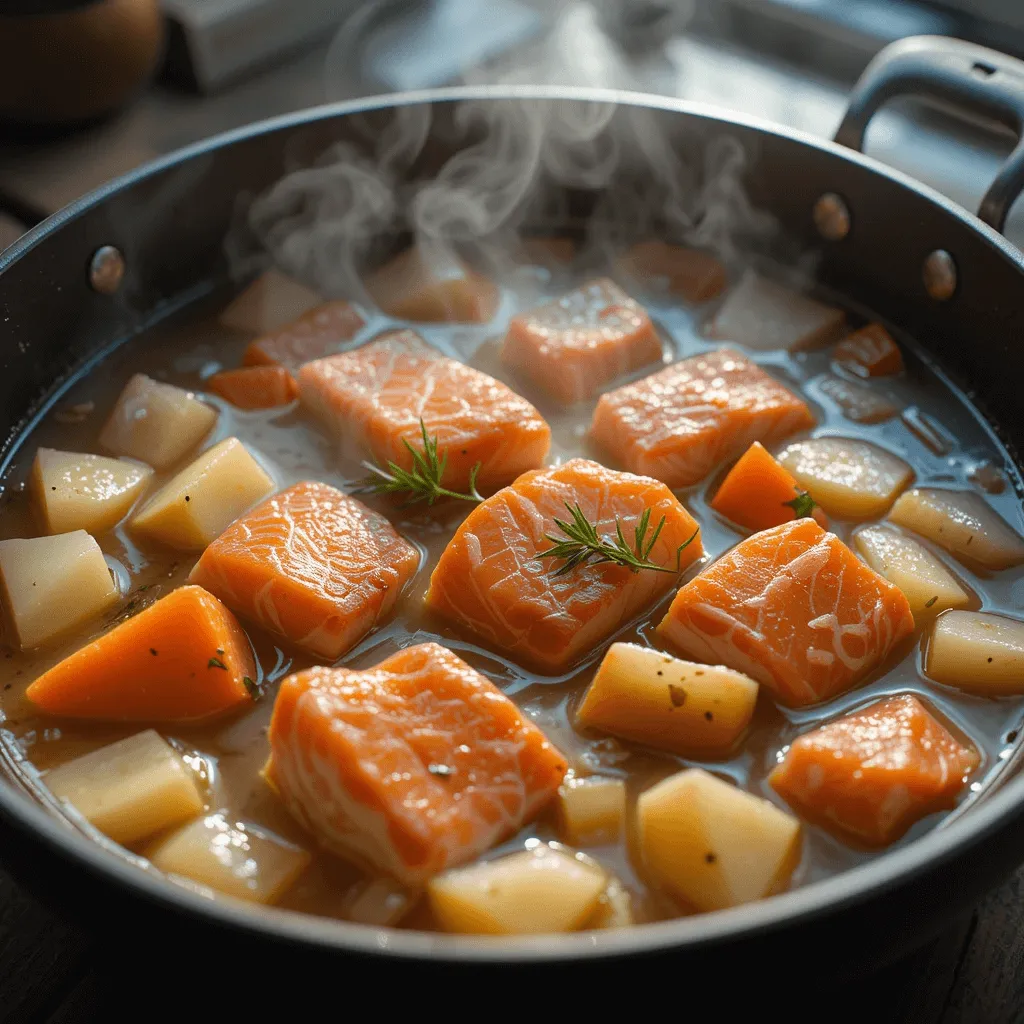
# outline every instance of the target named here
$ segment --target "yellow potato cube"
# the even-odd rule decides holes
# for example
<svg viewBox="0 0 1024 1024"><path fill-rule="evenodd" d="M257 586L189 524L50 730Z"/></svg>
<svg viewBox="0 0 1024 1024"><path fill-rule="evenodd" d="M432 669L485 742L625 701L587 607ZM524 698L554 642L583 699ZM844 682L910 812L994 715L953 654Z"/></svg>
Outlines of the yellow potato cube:
<svg viewBox="0 0 1024 1024"><path fill-rule="evenodd" d="M217 419L217 412L190 392L171 385L155 381L143 374L137 374L128 381L99 437L100 446L115 454L132 457L159 469L169 468L200 443L212 429Z"/></svg>
<svg viewBox="0 0 1024 1024"><path fill-rule="evenodd" d="M569 932L581 928L594 914L608 882L607 875L592 861L541 844L523 852L449 871L430 880L427 891L434 917L440 927L450 932L503 935Z"/></svg>
<svg viewBox="0 0 1024 1024"><path fill-rule="evenodd" d="M799 821L770 802L743 791L700 769L688 769L669 777L642 794L638 802L639 841L643 860L653 880L698 910L709 911L756 901L779 890L787 881L798 861L801 829Z"/></svg>
<svg viewBox="0 0 1024 1024"><path fill-rule="evenodd" d="M319 294L276 270L271 269L260 275L221 312L219 322L225 327L257 335L275 330L295 320L324 301Z"/></svg>
<svg viewBox="0 0 1024 1024"><path fill-rule="evenodd" d="M705 755L729 752L747 729L756 705L759 684L741 673L721 666L710 666L682 660L653 649L618 642L610 647L576 714L580 725L597 729L662 750L678 754L697 753Z"/></svg>
<svg viewBox="0 0 1024 1024"><path fill-rule="evenodd" d="M194 775L186 766L181 756L153 730L146 731L96 750L44 773L44 781L54 796L69 803L100 831L116 842L128 845L195 817L203 812L203 800Z"/></svg>
<svg viewBox="0 0 1024 1024"><path fill-rule="evenodd" d="M181 550L196 551L204 549L236 519L256 503L274 490L274 483L237 438L232 437L220 442L203 453L164 485L140 510L130 522L131 529L138 534Z"/></svg>
<svg viewBox="0 0 1024 1024"><path fill-rule="evenodd" d="M924 674L935 681L967 692L990 696L1024 695L1024 621L992 613L951 610L942 615L936 620L927 645Z"/></svg>
<svg viewBox="0 0 1024 1024"><path fill-rule="evenodd" d="M615 841L623 831L626 807L626 792L624 779L610 777L590 776L583 778L569 778L561 785L558 792L558 804L563 836L566 841L578 846L597 845Z"/></svg>
<svg viewBox="0 0 1024 1024"><path fill-rule="evenodd" d="M236 898L266 904L276 902L308 866L311 856L307 851L260 827L231 819L221 812L197 819L156 844L146 853L152 864L165 873L184 877Z"/></svg>
<svg viewBox="0 0 1024 1024"><path fill-rule="evenodd" d="M851 518L871 518L883 514L913 479L913 470L906 462L885 450L867 442L837 437L822 437L794 443L786 447L778 456L778 460L794 477L799 485L829 514Z"/></svg>
<svg viewBox="0 0 1024 1024"><path fill-rule="evenodd" d="M79 530L59 535L28 539L12 539L0 541L0 580L5 608L22 650L38 647L96 616L112 605L120 596L99 545L87 532Z"/></svg>
<svg viewBox="0 0 1024 1024"><path fill-rule="evenodd" d="M147 466L91 454L72 453L41 447L37 452L32 471L31 486L34 499L49 532L55 534L82 530L95 533L111 529L123 518L145 488L153 471Z"/></svg>

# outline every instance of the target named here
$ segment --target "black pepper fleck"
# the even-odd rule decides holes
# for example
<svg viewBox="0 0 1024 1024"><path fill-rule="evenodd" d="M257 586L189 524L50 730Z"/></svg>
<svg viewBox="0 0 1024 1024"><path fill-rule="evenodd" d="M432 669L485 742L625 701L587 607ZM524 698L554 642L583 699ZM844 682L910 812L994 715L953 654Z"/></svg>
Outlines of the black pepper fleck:
<svg viewBox="0 0 1024 1024"><path fill-rule="evenodd" d="M938 595L935 595L928 600L925 605L925 608L931 608L936 602L938 598Z"/></svg>
<svg viewBox="0 0 1024 1024"><path fill-rule="evenodd" d="M713 720L713 713L710 711L705 711L704 716L706 720L711 721Z"/></svg>
<svg viewBox="0 0 1024 1024"><path fill-rule="evenodd" d="M12 688L12 684L11 683L7 683L6 685L5 683L4 690L6 691L11 689Z"/></svg>
<svg viewBox="0 0 1024 1024"><path fill-rule="evenodd" d="M187 502L190 502L190 497L189 495L185 495L184 499L186 503Z"/></svg>
<svg viewBox="0 0 1024 1024"><path fill-rule="evenodd" d="M710 864L714 864L717 859L716 855L712 852L705 853L705 859L706 863Z"/></svg>
<svg viewBox="0 0 1024 1024"><path fill-rule="evenodd" d="M158 655L158 651L154 648L150 648L150 652L152 656L156 656Z"/></svg>
<svg viewBox="0 0 1024 1024"><path fill-rule="evenodd" d="M988 663L992 663L993 662L993 658L992 657L988 657L987 660Z"/></svg>
<svg viewBox="0 0 1024 1024"><path fill-rule="evenodd" d="M658 676L663 676L663 672L662 670L658 670L657 673Z"/></svg>
<svg viewBox="0 0 1024 1024"><path fill-rule="evenodd" d="M51 490L54 491L56 491L56 486L51 486Z"/></svg>

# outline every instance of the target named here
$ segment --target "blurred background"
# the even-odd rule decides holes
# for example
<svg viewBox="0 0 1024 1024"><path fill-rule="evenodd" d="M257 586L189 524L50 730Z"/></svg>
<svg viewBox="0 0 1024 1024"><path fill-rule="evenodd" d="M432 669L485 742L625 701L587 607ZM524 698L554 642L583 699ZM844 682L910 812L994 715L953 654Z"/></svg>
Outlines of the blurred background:
<svg viewBox="0 0 1024 1024"><path fill-rule="evenodd" d="M95 186L169 150L239 125L316 104L380 93L467 82L565 83L641 90L710 103L828 137L838 124L851 86L874 53L896 38L922 33L953 35L1024 56L1024 3L1014 0L462 0L0 0L0 248L30 225ZM981 125L901 104L874 120L867 151L928 182L973 209L1013 140ZM1024 216L1012 220L1010 237L1024 240Z"/></svg>

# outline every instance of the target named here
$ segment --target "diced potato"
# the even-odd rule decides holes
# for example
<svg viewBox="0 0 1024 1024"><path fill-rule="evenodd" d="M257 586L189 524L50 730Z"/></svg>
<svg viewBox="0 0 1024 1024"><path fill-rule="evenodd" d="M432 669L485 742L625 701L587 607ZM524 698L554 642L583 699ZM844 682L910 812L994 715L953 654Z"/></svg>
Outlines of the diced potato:
<svg viewBox="0 0 1024 1024"><path fill-rule="evenodd" d="M712 666L681 660L659 651L627 643L616 643L608 650L576 714L579 724L677 754L698 753L706 755L729 752L749 725L757 701L758 684L745 675L722 666Z"/></svg>
<svg viewBox="0 0 1024 1024"><path fill-rule="evenodd" d="M79 530L50 537L0 540L0 582L2 586L4 605L22 650L38 647L98 615L117 601L120 595L99 545L87 532Z"/></svg>
<svg viewBox="0 0 1024 1024"><path fill-rule="evenodd" d="M592 862L541 844L533 849L451 871L434 878L428 885L428 895L435 919L442 929L451 932L504 935L556 933L578 930L594 914L608 881L606 874Z"/></svg>
<svg viewBox="0 0 1024 1024"><path fill-rule="evenodd" d="M56 534L82 530L95 533L110 529L122 519L145 488L152 474L150 467L96 455L66 452L40 447L37 452L32 471L31 484L34 499L49 532Z"/></svg>
<svg viewBox="0 0 1024 1024"><path fill-rule="evenodd" d="M420 891L411 889L394 879L381 877L370 879L357 890L345 909L345 917L352 922L381 927L395 926L411 909L421 895Z"/></svg>
<svg viewBox="0 0 1024 1024"><path fill-rule="evenodd" d="M1024 563L1024 540L987 503L981 496L974 493L916 487L899 498L888 515L890 520L931 540L962 561L992 570L1002 569Z"/></svg>
<svg viewBox="0 0 1024 1024"><path fill-rule="evenodd" d="M274 903L289 888L309 864L311 857L307 851L270 832L251 824L229 819L222 812L199 818L159 842L147 852L148 859L163 873L183 876L230 896L263 904Z"/></svg>
<svg viewBox="0 0 1024 1024"><path fill-rule="evenodd" d="M578 846L595 845L615 841L623 830L626 805L626 792L624 779L608 777L591 776L583 778L570 778L563 782L558 791L558 804L564 840Z"/></svg>
<svg viewBox="0 0 1024 1024"><path fill-rule="evenodd" d="M751 795L700 769L688 769L668 778L642 794L638 802L639 842L644 863L655 881L702 912L721 909L755 901L782 889L799 860L800 822L765 799Z"/></svg>
<svg viewBox="0 0 1024 1024"><path fill-rule="evenodd" d="M236 519L275 489L273 481L237 438L232 437L220 442L202 454L164 485L131 520L132 531L181 550L195 551L204 549Z"/></svg>
<svg viewBox="0 0 1024 1024"><path fill-rule="evenodd" d="M152 379L143 374L137 374L128 381L99 437L101 446L115 454L135 458L159 469L169 468L203 440L217 421L217 412L190 392Z"/></svg>
<svg viewBox="0 0 1024 1024"><path fill-rule="evenodd" d="M44 782L56 797L69 803L100 831L116 842L128 845L194 818L203 812L203 800L194 775L186 766L181 756L153 730L147 730L74 759L45 773Z"/></svg>
<svg viewBox="0 0 1024 1024"><path fill-rule="evenodd" d="M972 693L995 696L1024 694L1024 621L992 613L955 610L944 613L936 620L927 645L924 674L937 682Z"/></svg>
<svg viewBox="0 0 1024 1024"><path fill-rule="evenodd" d="M222 311L218 321L225 327L254 334L262 334L276 329L295 320L311 309L323 302L322 297L312 290L272 268L260 275Z"/></svg>
<svg viewBox="0 0 1024 1024"><path fill-rule="evenodd" d="M823 437L789 444L778 456L778 460L796 479L798 483L828 514L852 518L870 518L883 514L914 477L913 470L906 462L887 451L867 442L843 438Z"/></svg>
<svg viewBox="0 0 1024 1024"><path fill-rule="evenodd" d="M920 543L895 529L882 525L861 527L854 535L854 546L869 566L903 591L908 600L916 620L936 615L947 609L965 607L971 603L971 596L942 562Z"/></svg>
<svg viewBox="0 0 1024 1024"><path fill-rule="evenodd" d="M584 927L589 930L602 930L628 927L634 924L631 896L618 879L612 878L599 899L597 908Z"/></svg>

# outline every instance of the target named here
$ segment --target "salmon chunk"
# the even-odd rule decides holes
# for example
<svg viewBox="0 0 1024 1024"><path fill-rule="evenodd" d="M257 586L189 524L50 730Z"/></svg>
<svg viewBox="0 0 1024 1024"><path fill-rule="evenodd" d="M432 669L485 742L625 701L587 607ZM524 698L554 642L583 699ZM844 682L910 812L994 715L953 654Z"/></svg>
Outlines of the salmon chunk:
<svg viewBox="0 0 1024 1024"><path fill-rule="evenodd" d="M900 349L887 330L880 323L872 323L851 334L837 345L833 355L834 361L844 369L861 377L887 376L902 372L904 363Z"/></svg>
<svg viewBox="0 0 1024 1024"><path fill-rule="evenodd" d="M364 320L358 311L348 301L336 301L316 306L296 319L252 341L247 347L243 356L245 366L278 365L293 371L305 363L335 353L364 326Z"/></svg>
<svg viewBox="0 0 1024 1024"><path fill-rule="evenodd" d="M337 490L322 483L303 482L273 496L236 521L206 549L189 578L218 597L239 616L255 622L278 637L317 656L334 659L346 652L391 611L402 589L418 568L419 554L415 547L401 537L384 517Z"/></svg>
<svg viewBox="0 0 1024 1024"><path fill-rule="evenodd" d="M264 775L292 813L326 848L414 886L440 872L471 860L531 820L554 795L567 770L566 760L538 729L493 684L450 651L433 642L407 648L365 671L317 667L286 677L277 696L269 732L271 757Z"/></svg>
<svg viewBox="0 0 1024 1024"><path fill-rule="evenodd" d="M426 599L427 607L479 637L498 650L547 674L557 674L595 650L602 642L672 588L677 578L671 573L633 570L618 564L586 564L556 577L562 562L537 555L553 546L549 537L562 537L554 519L570 519L565 505L577 505L602 537L615 536L616 517L620 520L624 536L631 539L643 510L651 509L650 526L652 530L663 516L666 524L648 558L662 567L675 567L677 548L692 540L680 554L683 569L703 554L697 523L664 485L652 479L612 471L590 460L576 459L558 467L528 473L477 507L468 516L442 554L432 575Z"/></svg>
<svg viewBox="0 0 1024 1024"><path fill-rule="evenodd" d="M571 403L591 398L616 377L661 360L662 348L660 338L645 310L611 280L604 278L586 283L556 301L512 317L503 345L502 360L522 372L539 387L561 401Z"/></svg>
<svg viewBox="0 0 1024 1024"><path fill-rule="evenodd" d="M477 487L492 490L541 465L550 447L550 428L534 407L503 384L481 372L440 354L409 330L389 333L358 349L308 364L298 374L302 402L326 424L340 442L357 446L383 464L390 460L405 468L412 468L412 457L403 441L423 449L421 419L429 436L437 438L439 453L448 453L443 485L462 492L469 488L471 469L479 463Z"/></svg>
<svg viewBox="0 0 1024 1024"><path fill-rule="evenodd" d="M784 705L803 706L825 700L854 686L883 661L896 644L913 631L914 621L906 596L896 587L861 562L842 541L807 517L763 531L746 539L680 589L657 631L694 659L739 670L767 686Z"/></svg>
<svg viewBox="0 0 1024 1024"><path fill-rule="evenodd" d="M904 694L886 699L832 721L794 741L770 777L771 784L784 799L806 817L871 846L887 845L901 836L912 823L931 812L953 806L969 775L980 765L978 751L954 737L914 695Z"/></svg>
<svg viewBox="0 0 1024 1024"><path fill-rule="evenodd" d="M688 486L701 481L718 463L739 455L755 441L767 444L814 425L814 419L806 403L750 360L733 350L726 348L682 360L648 377L601 396L591 426L591 436L629 470L658 478L673 488Z"/></svg>

